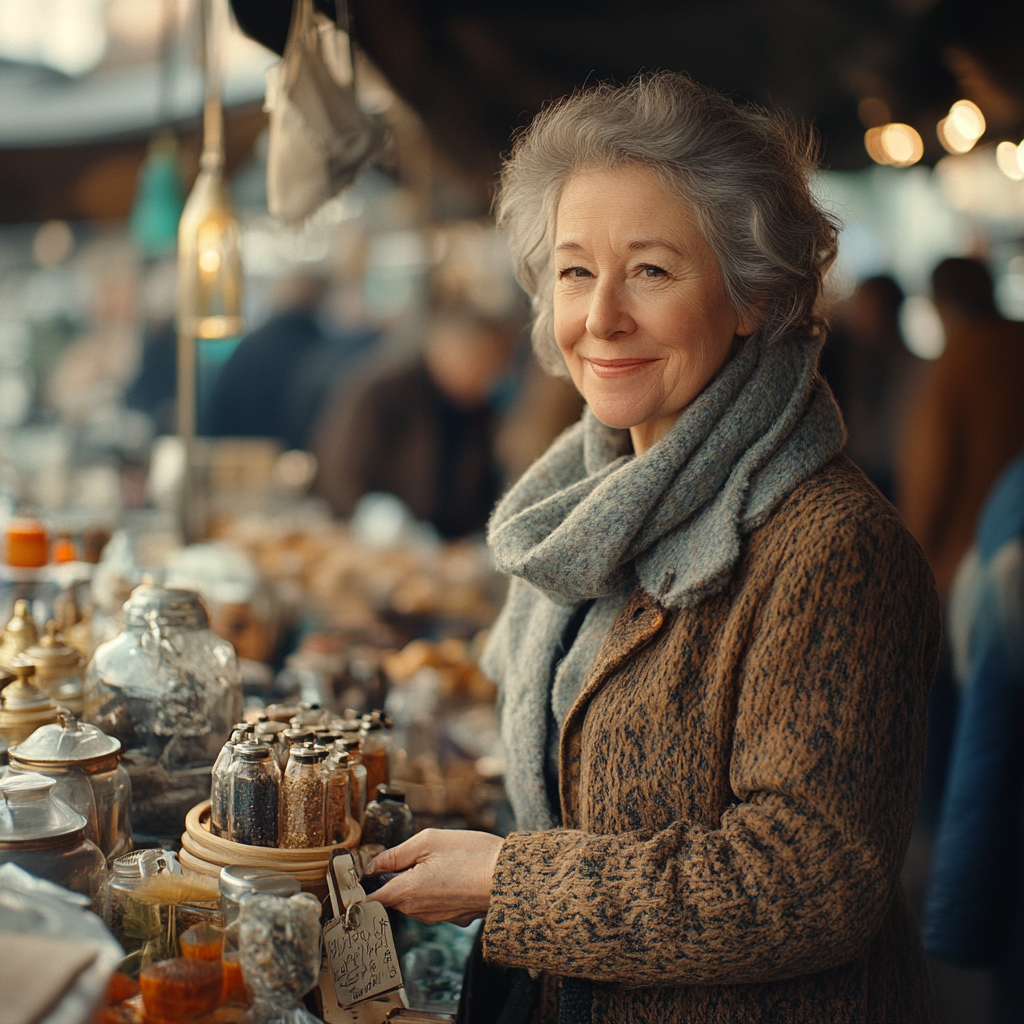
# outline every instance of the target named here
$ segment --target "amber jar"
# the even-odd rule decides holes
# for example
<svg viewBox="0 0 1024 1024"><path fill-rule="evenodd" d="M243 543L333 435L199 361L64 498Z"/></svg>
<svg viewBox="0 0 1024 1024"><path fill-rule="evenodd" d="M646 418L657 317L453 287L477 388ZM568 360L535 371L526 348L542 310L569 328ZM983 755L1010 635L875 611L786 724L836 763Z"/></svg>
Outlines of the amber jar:
<svg viewBox="0 0 1024 1024"><path fill-rule="evenodd" d="M45 526L35 518L20 517L10 520L6 530L6 561L9 566L23 568L38 568L46 565L49 558L49 542Z"/></svg>
<svg viewBox="0 0 1024 1024"><path fill-rule="evenodd" d="M326 791L325 832L325 845L335 845L343 843L347 836L348 824L351 817L348 755L343 752L334 752L324 761L324 770Z"/></svg>
<svg viewBox="0 0 1024 1024"><path fill-rule="evenodd" d="M362 738L362 757L367 773L367 794L375 793L378 785L387 785L390 781L390 752L392 735L385 718L380 712L376 711L363 717Z"/></svg>
<svg viewBox="0 0 1024 1024"><path fill-rule="evenodd" d="M350 802L351 812L356 821L362 824L363 817L367 801L367 770L362 760L361 741L357 739L349 739L336 742L336 749L339 745L347 753L349 760L349 770Z"/></svg>
<svg viewBox="0 0 1024 1024"><path fill-rule="evenodd" d="M327 753L326 749L309 743L291 748L282 784L280 846L284 848L320 847L325 845L325 783L323 763Z"/></svg>

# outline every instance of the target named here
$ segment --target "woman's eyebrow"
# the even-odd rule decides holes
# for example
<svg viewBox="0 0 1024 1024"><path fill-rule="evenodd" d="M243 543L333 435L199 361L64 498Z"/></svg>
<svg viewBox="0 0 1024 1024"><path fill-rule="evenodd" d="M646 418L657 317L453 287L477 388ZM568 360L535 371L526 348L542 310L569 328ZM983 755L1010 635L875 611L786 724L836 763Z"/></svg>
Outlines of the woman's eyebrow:
<svg viewBox="0 0 1024 1024"><path fill-rule="evenodd" d="M583 251L583 246L576 242L566 241L560 243L555 247L556 251Z"/></svg>
<svg viewBox="0 0 1024 1024"><path fill-rule="evenodd" d="M667 240L661 239L641 239L629 243L627 248L631 251L641 251L652 248L664 248L681 255L682 254L678 247Z"/></svg>

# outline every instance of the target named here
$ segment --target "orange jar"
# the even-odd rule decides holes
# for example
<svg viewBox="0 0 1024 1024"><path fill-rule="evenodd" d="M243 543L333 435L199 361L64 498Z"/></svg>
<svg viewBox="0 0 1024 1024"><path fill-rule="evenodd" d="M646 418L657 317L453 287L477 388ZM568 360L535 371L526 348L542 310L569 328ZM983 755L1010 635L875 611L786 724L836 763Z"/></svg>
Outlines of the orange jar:
<svg viewBox="0 0 1024 1024"><path fill-rule="evenodd" d="M36 519L19 517L11 520L6 529L6 561L8 565L21 568L36 568L46 565L49 557L49 545L46 530L42 523Z"/></svg>
<svg viewBox="0 0 1024 1024"><path fill-rule="evenodd" d="M79 558L76 546L73 540L65 534L59 536L54 540L51 552L51 558L54 563L60 564L75 561Z"/></svg>
<svg viewBox="0 0 1024 1024"><path fill-rule="evenodd" d="M249 995L245 984L240 965L239 952L233 952L225 955L222 962L223 970L223 1001L228 1002L249 1002Z"/></svg>
<svg viewBox="0 0 1024 1024"><path fill-rule="evenodd" d="M190 928L181 935L179 940L182 956L187 959L219 961L222 955L223 945L223 934L221 930L206 923L201 923Z"/></svg>
<svg viewBox="0 0 1024 1024"><path fill-rule="evenodd" d="M216 1008L222 1000L223 973L220 961L180 958L175 958L149 965L140 974L141 993L146 1014L163 1018L196 1018Z"/></svg>

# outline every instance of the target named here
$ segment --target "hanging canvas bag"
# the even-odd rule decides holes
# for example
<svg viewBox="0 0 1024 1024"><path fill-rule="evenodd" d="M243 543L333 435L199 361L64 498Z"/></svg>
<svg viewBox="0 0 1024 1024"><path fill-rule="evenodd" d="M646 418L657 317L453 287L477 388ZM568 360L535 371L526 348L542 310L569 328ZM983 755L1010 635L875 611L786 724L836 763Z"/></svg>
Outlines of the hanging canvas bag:
<svg viewBox="0 0 1024 1024"><path fill-rule="evenodd" d="M346 84L339 83L339 34L327 20L314 12L313 0L294 0L291 24L282 61L268 72L266 109L270 112L269 142L267 165L267 197L269 213L287 223L299 223L352 182L358 172L377 152L383 139L383 125L379 119L366 114L358 105L355 89L355 66L349 33L348 57L351 70ZM336 0L339 27L348 30L346 0Z"/></svg>

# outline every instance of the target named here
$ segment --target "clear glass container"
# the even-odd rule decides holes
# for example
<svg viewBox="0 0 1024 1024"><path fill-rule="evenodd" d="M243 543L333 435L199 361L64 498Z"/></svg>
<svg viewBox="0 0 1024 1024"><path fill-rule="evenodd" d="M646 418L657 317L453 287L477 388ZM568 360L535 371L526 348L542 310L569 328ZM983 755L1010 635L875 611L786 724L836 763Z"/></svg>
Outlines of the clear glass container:
<svg viewBox="0 0 1024 1024"><path fill-rule="evenodd" d="M221 749L211 771L210 814L211 831L217 836L226 837L228 833L228 816L230 804L230 778L229 774L235 748L240 743L246 741L248 727L244 722L241 729L236 722L236 727Z"/></svg>
<svg viewBox="0 0 1024 1024"><path fill-rule="evenodd" d="M367 770L362 760L361 741L356 738L339 741L341 748L347 753L349 760L350 807L352 815L358 823L362 824L364 814L367 802ZM335 743L336 750L340 745Z"/></svg>
<svg viewBox="0 0 1024 1024"><path fill-rule="evenodd" d="M123 609L123 632L97 649L87 672L85 686L85 718L122 742L122 758L132 778L134 823L137 831L150 836L177 839L186 813L210 794L211 769L242 710L241 677L233 647L210 631L207 613L198 593L146 584L135 589Z"/></svg>
<svg viewBox="0 0 1024 1024"><path fill-rule="evenodd" d="M321 847L325 845L325 781L322 766L327 753L326 749L309 743L303 746L292 746L282 782L281 799L280 847L285 848L298 848Z"/></svg>
<svg viewBox="0 0 1024 1024"><path fill-rule="evenodd" d="M292 747L315 741L315 735L312 727L290 727L278 733L276 750L279 764L283 771L286 768Z"/></svg>
<svg viewBox="0 0 1024 1024"><path fill-rule="evenodd" d="M230 798L227 839L250 846L274 847L278 845L279 806L282 780L279 766L269 746L257 743L239 743L236 747L230 769Z"/></svg>
<svg viewBox="0 0 1024 1024"><path fill-rule="evenodd" d="M99 848L86 837L86 819L53 793L55 783L53 779L34 772L8 773L0 779L0 863L14 863L32 874L84 895L93 901L93 910L102 911L106 873L105 859Z"/></svg>
<svg viewBox="0 0 1024 1024"><path fill-rule="evenodd" d="M95 726L80 722L68 711L58 713L58 723L41 726L28 738L9 750L11 771L35 771L55 779L55 795L65 800L88 821L86 835L101 849L108 862L132 850L131 782L128 772L120 762L120 741L108 736Z"/></svg>
<svg viewBox="0 0 1024 1024"><path fill-rule="evenodd" d="M248 894L259 893L287 897L300 892L300 883L292 876L270 869L231 865L221 869L219 882L224 926L224 937L223 952L226 980L238 973L238 923L242 898Z"/></svg>
<svg viewBox="0 0 1024 1024"><path fill-rule="evenodd" d="M412 812L405 802L405 794L396 787L381 785L377 787L375 800L367 805L363 822L361 841L362 845L380 845L388 849L401 844L414 835L414 821Z"/></svg>
<svg viewBox="0 0 1024 1024"><path fill-rule="evenodd" d="M367 771L367 793L375 793L378 785L387 785L390 781L390 761L392 741L392 731L386 725L391 721L377 711L363 717L362 759Z"/></svg>
<svg viewBox="0 0 1024 1024"><path fill-rule="evenodd" d="M78 650L68 644L58 635L56 622L50 620L46 632L37 643L29 646L20 657L36 666L35 684L63 707L80 717L83 709L83 687L84 669L82 656Z"/></svg>
<svg viewBox="0 0 1024 1024"><path fill-rule="evenodd" d="M325 833L325 845L340 845L346 840L351 813L348 757L346 753L333 752L324 762L324 771L326 790Z"/></svg>
<svg viewBox="0 0 1024 1024"><path fill-rule="evenodd" d="M22 662L13 666L15 681L8 684L0 694L0 735L7 739L9 746L16 745L26 739L40 726L56 722L60 709L56 702L34 684L35 665Z"/></svg>

